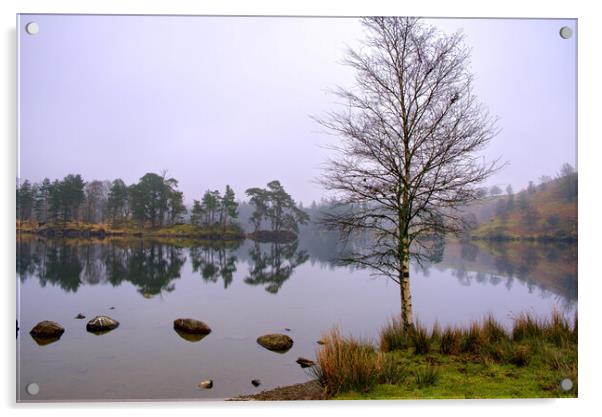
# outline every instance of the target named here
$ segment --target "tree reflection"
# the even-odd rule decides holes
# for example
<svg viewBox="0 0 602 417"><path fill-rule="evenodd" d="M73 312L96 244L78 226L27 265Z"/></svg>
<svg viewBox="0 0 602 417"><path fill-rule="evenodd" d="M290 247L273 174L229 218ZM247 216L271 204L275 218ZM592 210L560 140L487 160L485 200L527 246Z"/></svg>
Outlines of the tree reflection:
<svg viewBox="0 0 602 417"><path fill-rule="evenodd" d="M290 278L297 267L308 260L309 256L305 250L299 250L298 245L298 241L286 244L272 243L267 244L255 243L248 253L250 260L249 276L245 279L245 283L252 285L261 285L265 286L265 290L274 294L278 292L286 280Z"/></svg>
<svg viewBox="0 0 602 417"><path fill-rule="evenodd" d="M117 286L124 282L131 282L144 297L151 297L165 291L172 291L174 287L171 281L180 277L180 270L186 259L182 254L181 248L152 241L135 241L103 243L74 241L65 239L37 239L17 242L17 272L21 280L25 281L28 277L37 277L41 285L53 284L68 292L76 292L83 283L93 285L105 282Z"/></svg>
<svg viewBox="0 0 602 417"><path fill-rule="evenodd" d="M153 241L140 241L128 244L123 247L113 245L105 254L105 263L109 280L114 285L119 285L122 281L127 281L133 284L143 296L150 298L161 293L174 291L175 286L172 281L180 277L180 271L186 260L181 248Z"/></svg>
<svg viewBox="0 0 602 417"><path fill-rule="evenodd" d="M226 289L233 282L233 276L237 269L238 257L233 253L240 247L241 242L237 241L235 242L221 242L210 245L201 245L190 247L190 256L193 269L194 272L199 272L205 282L216 282L221 278Z"/></svg>

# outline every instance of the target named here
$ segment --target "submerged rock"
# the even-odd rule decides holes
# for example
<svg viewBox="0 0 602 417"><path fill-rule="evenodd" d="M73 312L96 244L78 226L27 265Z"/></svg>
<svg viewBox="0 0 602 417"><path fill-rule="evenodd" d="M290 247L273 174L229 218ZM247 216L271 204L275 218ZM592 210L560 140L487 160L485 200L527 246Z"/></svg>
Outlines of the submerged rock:
<svg viewBox="0 0 602 417"><path fill-rule="evenodd" d="M75 315L75 319L85 319L86 317L86 316L80 313L76 316Z"/></svg>
<svg viewBox="0 0 602 417"><path fill-rule="evenodd" d="M211 380L203 380L198 386L199 388L204 389L211 389L213 386L213 381Z"/></svg>
<svg viewBox="0 0 602 417"><path fill-rule="evenodd" d="M315 362L311 360L301 357L300 357L295 361L303 368L305 368L310 367L315 365Z"/></svg>
<svg viewBox="0 0 602 417"><path fill-rule="evenodd" d="M114 329L119 326L119 322L107 316L97 316L88 322L86 327L87 331L95 333L102 333L107 332Z"/></svg>
<svg viewBox="0 0 602 417"><path fill-rule="evenodd" d="M251 384L255 387L259 386L260 384L261 386L261 381L259 379L255 379L251 381Z"/></svg>
<svg viewBox="0 0 602 417"><path fill-rule="evenodd" d="M290 349L293 345L293 340L289 336L282 334L267 334L257 338L257 343L267 349L274 351L285 351Z"/></svg>
<svg viewBox="0 0 602 417"><path fill-rule="evenodd" d="M57 323L53 321L49 321L45 320L35 325L30 332L31 336L37 339L42 339L59 338L63 334L65 330L62 326Z"/></svg>
<svg viewBox="0 0 602 417"><path fill-rule="evenodd" d="M195 319L187 318L179 318L174 321L174 329L184 332L192 334L207 335L212 331L207 324L201 321Z"/></svg>

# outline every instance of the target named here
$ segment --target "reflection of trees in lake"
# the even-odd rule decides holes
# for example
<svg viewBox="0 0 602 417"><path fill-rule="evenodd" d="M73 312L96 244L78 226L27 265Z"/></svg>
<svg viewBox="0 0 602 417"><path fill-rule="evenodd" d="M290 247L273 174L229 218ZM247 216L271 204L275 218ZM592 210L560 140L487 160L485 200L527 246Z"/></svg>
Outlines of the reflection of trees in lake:
<svg viewBox="0 0 602 417"><path fill-rule="evenodd" d="M20 277L21 281L25 281L28 276L36 276L39 280L41 286L45 286L49 283L58 286L64 290L70 292L75 292L81 284L80 275L83 268L77 246L71 245L64 241L57 241L50 244L43 240L36 240L21 242L17 241L17 272Z"/></svg>
<svg viewBox="0 0 602 417"><path fill-rule="evenodd" d="M505 278L506 288L510 289L515 278L524 283L530 292L540 289L554 293L559 297L559 302L569 308L577 299L576 246L569 244L541 244L525 242L481 242L476 245L472 242L461 242L459 249L460 257L452 257L444 260L444 265L453 269L452 273L464 285L469 285L473 282L486 283L498 286Z"/></svg>
<svg viewBox="0 0 602 417"><path fill-rule="evenodd" d="M238 259L234 252L241 245L241 241L218 243L211 245L206 245L194 246L190 248L190 255L193 271L200 273L204 281L209 282L217 282L221 276L224 283L224 288L228 288L232 281L234 272L236 272Z"/></svg>
<svg viewBox="0 0 602 417"><path fill-rule="evenodd" d="M172 281L180 277L180 271L186 259L181 248L152 241L141 241L129 242L125 245L110 245L105 254L104 260L109 280L113 285L118 285L124 281L131 282L143 296L150 297L164 292L172 292L175 287Z"/></svg>
<svg viewBox="0 0 602 417"><path fill-rule="evenodd" d="M109 281L114 287L126 281L136 286L141 294L149 297L165 291L173 290L172 280L180 277L180 270L186 259L182 254L182 250L173 246L146 241L133 241L114 243L77 242L66 240L36 239L31 241L17 242L17 271L22 281L31 276L37 277L42 286L50 283L68 291L77 291L80 285L84 283L93 285Z"/></svg>
<svg viewBox="0 0 602 417"><path fill-rule="evenodd" d="M47 248L45 259L43 261L44 268L38 269L38 275L41 285L44 286L48 283L54 284L67 291L71 291L75 292L81 284L80 275L83 269L81 261L78 255L78 247L69 245L64 242L58 245L53 245Z"/></svg>
<svg viewBox="0 0 602 417"><path fill-rule="evenodd" d="M250 260L249 276L245 279L245 283L252 285L265 285L265 290L271 293L277 293L285 281L291 277L296 267L306 262L310 258L305 250L298 250L298 241L286 244L276 243L263 244L256 242L248 252Z"/></svg>

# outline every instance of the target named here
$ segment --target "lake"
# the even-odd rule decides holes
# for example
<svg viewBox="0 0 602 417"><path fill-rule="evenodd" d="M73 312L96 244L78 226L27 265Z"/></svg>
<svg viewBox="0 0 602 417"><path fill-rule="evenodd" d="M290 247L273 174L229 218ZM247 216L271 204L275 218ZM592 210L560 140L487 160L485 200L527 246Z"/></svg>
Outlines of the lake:
<svg viewBox="0 0 602 417"><path fill-rule="evenodd" d="M330 236L306 235L296 244L258 244L251 241L221 245L192 245L188 242L113 239L97 240L54 240L25 235L17 240L18 316L20 329L17 339L17 394L20 401L78 400L221 399L306 381L312 377L294 361L300 356L314 359L321 333L338 324L344 333L377 340L379 328L400 309L399 286L385 278L371 276L369 271L336 265L332 260L336 253L336 243ZM466 324L490 312L507 326L515 314L525 311L547 316L555 307L572 319L577 309L577 245L510 243L489 244L448 242L436 262L412 266L411 283L415 316L424 324ZM208 323L213 332L199 341L188 341L173 330L173 321L180 317L193 317ZM65 333L54 343L39 345L28 333L37 322L51 319L65 327ZM256 337L268 333L286 333L294 339L294 346L284 354L269 351L256 344ZM85 330L88 319L103 314L120 321L119 328L98 336ZM26 393L25 387L34 381L41 389L35 397ZM196 386L206 378L215 381L212 390L201 390ZM250 384L253 379L262 380L259 388ZM84 320L74 319L78 312L86 316Z"/></svg>

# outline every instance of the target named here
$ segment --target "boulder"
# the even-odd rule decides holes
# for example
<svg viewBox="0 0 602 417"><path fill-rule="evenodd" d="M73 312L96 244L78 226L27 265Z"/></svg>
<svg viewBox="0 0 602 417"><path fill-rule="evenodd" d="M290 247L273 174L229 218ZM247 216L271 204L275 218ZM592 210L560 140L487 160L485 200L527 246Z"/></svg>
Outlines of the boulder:
<svg viewBox="0 0 602 417"><path fill-rule="evenodd" d="M86 316L80 313L76 316L75 315L75 319L85 319L86 317Z"/></svg>
<svg viewBox="0 0 602 417"><path fill-rule="evenodd" d="M174 329L178 330L182 332L193 334L205 335L210 334L211 330L207 324L201 321L195 319L187 318L179 318L174 321Z"/></svg>
<svg viewBox="0 0 602 417"><path fill-rule="evenodd" d="M305 368L310 367L315 365L315 362L311 360L301 357L300 357L295 361L303 368Z"/></svg>
<svg viewBox="0 0 602 417"><path fill-rule="evenodd" d="M30 332L31 336L35 339L55 339L59 338L63 334L65 330L62 326L57 323L53 321L49 321L45 320L35 325Z"/></svg>
<svg viewBox="0 0 602 417"><path fill-rule="evenodd" d="M261 381L259 379L255 379L251 381L251 384L255 387L259 386L260 384L261 386Z"/></svg>
<svg viewBox="0 0 602 417"><path fill-rule="evenodd" d="M282 334L267 334L257 338L257 343L269 350L276 351L285 351L290 349L293 345L293 340L289 336Z"/></svg>
<svg viewBox="0 0 602 417"><path fill-rule="evenodd" d="M198 384L198 386L199 388L204 389L211 389L213 386L213 381L211 380L205 380Z"/></svg>
<svg viewBox="0 0 602 417"><path fill-rule="evenodd" d="M86 327L87 331L97 333L101 333L109 331L114 329L119 326L119 322L107 316L96 316L91 320L87 323Z"/></svg>

